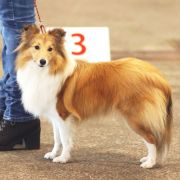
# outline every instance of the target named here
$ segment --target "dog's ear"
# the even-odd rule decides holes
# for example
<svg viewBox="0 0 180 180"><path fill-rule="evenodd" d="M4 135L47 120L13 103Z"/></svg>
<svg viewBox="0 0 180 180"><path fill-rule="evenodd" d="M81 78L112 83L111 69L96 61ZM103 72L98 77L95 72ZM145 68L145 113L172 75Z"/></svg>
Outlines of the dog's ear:
<svg viewBox="0 0 180 180"><path fill-rule="evenodd" d="M32 39L32 38L34 35L39 33L40 31L38 27L34 24L30 24L32 25L26 25L23 29L22 36L23 40L28 40Z"/></svg>
<svg viewBox="0 0 180 180"><path fill-rule="evenodd" d="M34 24L29 25L24 26L23 30L22 28L21 38L21 41L17 48L14 50L14 52L18 51L28 46L28 45L30 41L33 37L34 35L39 33L40 31L38 27Z"/></svg>
<svg viewBox="0 0 180 180"><path fill-rule="evenodd" d="M66 33L63 29L59 28L58 29L54 29L49 31L49 34L55 37L58 42L64 42L61 40L64 40L64 38L66 34Z"/></svg>

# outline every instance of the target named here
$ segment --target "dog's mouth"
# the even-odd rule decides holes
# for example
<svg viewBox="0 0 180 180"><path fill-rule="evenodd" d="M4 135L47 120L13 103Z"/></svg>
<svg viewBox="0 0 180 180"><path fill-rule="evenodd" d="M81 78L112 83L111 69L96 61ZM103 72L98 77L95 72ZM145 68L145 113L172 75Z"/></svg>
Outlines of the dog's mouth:
<svg viewBox="0 0 180 180"><path fill-rule="evenodd" d="M38 64L39 67L45 67L47 65L40 65Z"/></svg>
<svg viewBox="0 0 180 180"><path fill-rule="evenodd" d="M46 68L48 65L49 64L43 65L38 64L38 67L42 68Z"/></svg>

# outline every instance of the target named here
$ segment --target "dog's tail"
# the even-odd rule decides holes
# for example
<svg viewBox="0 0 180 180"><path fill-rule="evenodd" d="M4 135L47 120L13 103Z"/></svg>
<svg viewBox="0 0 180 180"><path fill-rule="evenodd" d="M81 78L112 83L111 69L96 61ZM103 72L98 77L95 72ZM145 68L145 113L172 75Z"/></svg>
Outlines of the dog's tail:
<svg viewBox="0 0 180 180"><path fill-rule="evenodd" d="M144 116L144 123L143 123L146 128L150 130L152 136L150 136L150 142L152 137L153 137L154 141L155 146L156 144L157 154L159 159L157 159L161 162L164 160L167 154L169 147L171 139L171 133L173 117L172 114L172 103L171 92L169 88L169 92L168 94L166 93L164 94L163 92L159 90L155 90L153 94L154 94L156 105L148 104L145 109Z"/></svg>
<svg viewBox="0 0 180 180"><path fill-rule="evenodd" d="M156 145L158 154L161 159L159 160L164 160L166 156L169 149L170 144L171 140L172 123L173 122L172 107L172 98L170 93L166 100L166 112L164 118L163 116L164 120L164 129L163 127L162 131L157 138L157 143Z"/></svg>

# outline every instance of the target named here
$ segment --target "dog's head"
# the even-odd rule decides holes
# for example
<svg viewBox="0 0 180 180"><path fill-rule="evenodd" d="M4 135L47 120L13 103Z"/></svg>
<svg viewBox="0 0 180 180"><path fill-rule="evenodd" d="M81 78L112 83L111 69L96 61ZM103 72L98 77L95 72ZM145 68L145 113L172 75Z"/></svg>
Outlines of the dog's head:
<svg viewBox="0 0 180 180"><path fill-rule="evenodd" d="M25 27L24 28L21 37L21 42L19 46L17 47L17 51L19 51L17 59L17 68L19 68L29 61L33 61L38 66L41 68L46 68L48 65L52 71L55 72L62 69L65 65L66 61L66 53L64 47L64 40L66 32L62 29L55 29L51 30L46 33L42 34L40 33L40 29L35 25L29 25Z"/></svg>

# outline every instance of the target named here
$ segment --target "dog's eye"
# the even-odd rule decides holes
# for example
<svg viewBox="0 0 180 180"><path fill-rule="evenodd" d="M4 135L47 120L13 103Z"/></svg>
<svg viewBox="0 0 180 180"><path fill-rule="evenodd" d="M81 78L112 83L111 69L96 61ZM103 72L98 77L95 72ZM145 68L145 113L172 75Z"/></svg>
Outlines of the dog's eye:
<svg viewBox="0 0 180 180"><path fill-rule="evenodd" d="M40 48L40 46L36 45L34 48L37 50L41 49Z"/></svg>
<svg viewBox="0 0 180 180"><path fill-rule="evenodd" d="M50 52L54 49L50 47L48 49L49 53Z"/></svg>

